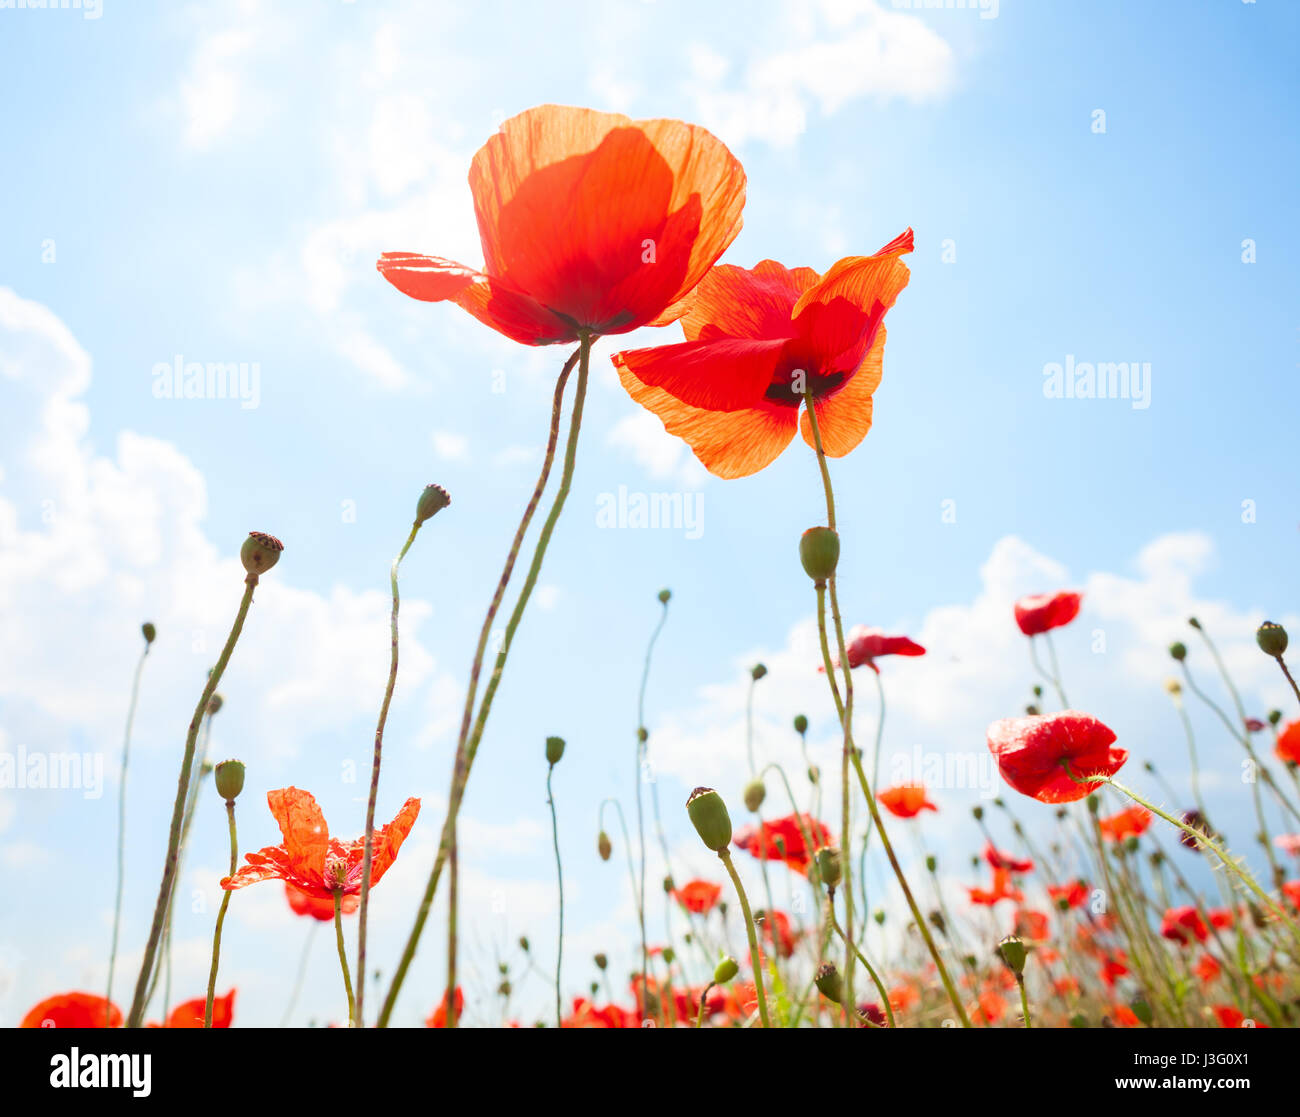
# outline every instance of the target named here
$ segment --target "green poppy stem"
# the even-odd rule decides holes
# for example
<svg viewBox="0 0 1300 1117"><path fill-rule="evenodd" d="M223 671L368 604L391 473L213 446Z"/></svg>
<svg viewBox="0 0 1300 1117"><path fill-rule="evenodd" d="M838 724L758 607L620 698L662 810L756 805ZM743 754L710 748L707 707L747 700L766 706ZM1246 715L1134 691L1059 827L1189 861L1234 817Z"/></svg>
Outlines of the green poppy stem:
<svg viewBox="0 0 1300 1117"><path fill-rule="evenodd" d="M759 1015L763 1028L771 1028L763 982L761 957L756 936L754 921L746 892L736 870L729 850L724 848L717 853L732 881L737 893L746 929L751 958L751 967L754 978Z"/></svg>
<svg viewBox="0 0 1300 1117"><path fill-rule="evenodd" d="M562 1027L563 1014L562 1009L561 979L563 950L564 922L564 897L561 856L558 840L558 824L557 811L552 790L552 779L554 764L548 766L547 779L547 796L552 819L553 841L557 872L558 904L559 909L555 991L556 1023L557 1028Z"/></svg>
<svg viewBox="0 0 1300 1117"><path fill-rule="evenodd" d="M353 988L347 958L342 928L341 907L342 887L336 887L333 892L334 918L337 947L347 998L349 1027L354 1026L355 1016L355 1006Z"/></svg>
<svg viewBox="0 0 1300 1117"><path fill-rule="evenodd" d="M209 1030L212 1026L213 1009L216 983L218 972L222 931L225 917L232 893L228 890L223 890L223 898L220 906L215 928L204 1016L204 1028ZM230 866L229 875L233 876L237 869L238 846L235 816L235 802L232 798L225 803L228 820L230 843Z"/></svg>

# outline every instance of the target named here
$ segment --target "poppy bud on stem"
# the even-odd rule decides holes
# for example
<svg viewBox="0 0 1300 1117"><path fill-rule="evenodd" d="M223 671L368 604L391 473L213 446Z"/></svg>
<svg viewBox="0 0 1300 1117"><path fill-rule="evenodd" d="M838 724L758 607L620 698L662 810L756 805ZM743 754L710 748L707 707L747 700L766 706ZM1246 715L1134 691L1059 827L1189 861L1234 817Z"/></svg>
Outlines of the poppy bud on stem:
<svg viewBox="0 0 1300 1117"><path fill-rule="evenodd" d="M218 792L225 800L230 841L230 864L229 875L233 876L237 869L238 847L235 817L235 800L242 790L244 781L244 765L236 760L230 760L217 765L215 771L215 782ZM215 927L209 977L204 1012L204 1029L210 1029L212 1024L215 989L219 965L221 939L224 920L232 894L231 890L224 890Z"/></svg>

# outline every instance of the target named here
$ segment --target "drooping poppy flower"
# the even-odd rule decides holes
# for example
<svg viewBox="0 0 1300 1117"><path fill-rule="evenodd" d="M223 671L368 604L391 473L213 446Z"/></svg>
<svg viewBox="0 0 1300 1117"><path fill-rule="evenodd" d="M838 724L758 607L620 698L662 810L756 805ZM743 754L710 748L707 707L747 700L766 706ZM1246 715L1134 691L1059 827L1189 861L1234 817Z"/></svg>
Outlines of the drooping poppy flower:
<svg viewBox="0 0 1300 1117"><path fill-rule="evenodd" d="M1021 909L1016 914L1013 933L1020 938L1029 942L1046 942L1050 937L1050 920L1047 913L1040 911L1028 909Z"/></svg>
<svg viewBox="0 0 1300 1117"><path fill-rule="evenodd" d="M453 301L489 327L518 342L534 345L576 341L583 329L597 335L620 334L648 325L666 325L683 315L686 297L739 234L746 179L741 165L718 139L702 128L673 120L641 120L569 106L542 105L506 120L474 157L469 176L485 263L481 271L447 259L404 252L385 253L378 262L379 272L403 293L422 301Z"/></svg>
<svg viewBox="0 0 1300 1117"><path fill-rule="evenodd" d="M199 997L180 1003L171 1011L162 1027L173 1029L203 1029L206 1006L206 997ZM225 996L214 997L212 1024L213 1029L222 1029L231 1027L233 1017L233 1006L236 990L232 988Z"/></svg>
<svg viewBox="0 0 1300 1117"><path fill-rule="evenodd" d="M989 749L996 759L1003 778L1017 791L1046 803L1070 802L1085 797L1095 785L1074 782L1096 776L1113 776L1128 759L1128 750L1113 745L1117 735L1097 718L1074 709L1046 715L1003 719L990 725L987 736ZM1070 774L1064 768L1068 763Z"/></svg>
<svg viewBox="0 0 1300 1117"><path fill-rule="evenodd" d="M1276 741L1275 750L1277 757L1285 763L1300 764L1300 718L1287 724L1280 732Z"/></svg>
<svg viewBox="0 0 1300 1117"><path fill-rule="evenodd" d="M1222 973L1222 968L1219 962L1211 955L1207 953L1202 955L1195 966L1194 971L1203 984L1211 984Z"/></svg>
<svg viewBox="0 0 1300 1117"><path fill-rule="evenodd" d="M881 380L885 340L884 317L908 282L909 271L900 258L914 249L910 228L874 255L843 258L822 275L807 267L791 269L768 259L749 270L725 264L713 269L695 289L682 324L686 340L679 344L618 352L612 359L630 396L658 416L669 433L683 438L709 471L725 479L747 476L767 467L790 443L800 428L808 445L815 445L810 419L799 415L808 393L812 395L824 452L833 457L845 456L865 437L872 423L873 394Z"/></svg>
<svg viewBox="0 0 1300 1117"><path fill-rule="evenodd" d="M1267 722L1257 718L1251 717L1247 717L1244 723L1246 730L1251 733L1258 733L1268 728Z"/></svg>
<svg viewBox="0 0 1300 1117"><path fill-rule="evenodd" d="M1009 899L1018 902L1023 900L1023 894L1012 886L1010 871L1005 869L994 869L992 887L988 890L976 887L967 889L971 903L980 906L994 906L1002 900Z"/></svg>
<svg viewBox="0 0 1300 1117"><path fill-rule="evenodd" d="M363 867L364 839L345 842L330 837L323 813L311 793L292 787L268 791L268 806L279 824L284 843L244 855L247 863L234 876L221 879L221 888L231 891L267 879L282 879L309 896L332 901L336 890L348 895L360 892ZM420 799L409 798L391 823L374 831L371 885L376 885L391 866L420 812Z"/></svg>
<svg viewBox="0 0 1300 1117"><path fill-rule="evenodd" d="M55 1027L60 1028L113 1028L123 1026L123 1016L119 1008L102 996L83 992L73 992L46 998L29 1010L20 1023L21 1028Z"/></svg>
<svg viewBox="0 0 1300 1117"><path fill-rule="evenodd" d="M302 892L287 881L285 887L287 900L291 909L295 914L308 917L325 922L332 922L334 918L334 907L332 898L324 899ZM359 894L348 894L341 898L340 906L341 914L346 915L355 913L359 906L360 901Z"/></svg>
<svg viewBox="0 0 1300 1117"><path fill-rule="evenodd" d="M1031 595L1019 599L1014 606L1014 613L1017 624L1024 635L1031 637L1068 624L1076 617L1080 609L1082 593L1061 591L1056 593Z"/></svg>
<svg viewBox="0 0 1300 1117"><path fill-rule="evenodd" d="M721 885L701 880L692 880L675 889L673 895L686 911L696 914L705 914L714 908L719 901L722 891Z"/></svg>
<svg viewBox="0 0 1300 1117"><path fill-rule="evenodd" d="M447 1024L448 997L445 991L440 1002L427 1019L425 1023L427 1028L446 1028ZM463 1014L464 1000L463 989L457 985L454 990L453 1002L456 1017L458 1021Z"/></svg>
<svg viewBox="0 0 1300 1117"><path fill-rule="evenodd" d="M882 629L858 625L851 628L846 638L846 647L850 668L855 668L864 665L879 673L879 669L874 662L877 658L888 655L898 655L914 657L926 654L925 648L905 636L887 636ZM840 664L837 655L834 659L834 666L838 668ZM819 665L818 670L824 674L825 665Z"/></svg>
<svg viewBox="0 0 1300 1117"><path fill-rule="evenodd" d="M1191 808L1181 813L1181 819L1186 825L1212 839L1217 837L1200 810L1195 808ZM1200 842L1185 831L1180 831L1178 837L1179 843L1186 847L1198 852L1203 848Z"/></svg>
<svg viewBox="0 0 1300 1117"><path fill-rule="evenodd" d="M984 848L983 857L992 869L1004 869L1016 874L1026 874L1032 872L1035 866L1031 859L1017 859L1012 855L997 849L989 840Z"/></svg>
<svg viewBox="0 0 1300 1117"><path fill-rule="evenodd" d="M1169 908L1163 915L1159 933L1165 938L1185 946L1193 942L1204 943L1208 936L1208 931L1196 908L1189 905Z"/></svg>
<svg viewBox="0 0 1300 1117"><path fill-rule="evenodd" d="M1152 812L1143 807L1135 804L1107 817L1098 820L1099 829L1104 839L1113 842L1122 842L1131 837L1138 837L1149 828L1154 818Z"/></svg>
<svg viewBox="0 0 1300 1117"><path fill-rule="evenodd" d="M858 1026L863 1027L873 1026L881 1028L888 1027L888 1017L879 1004L874 1002L860 1002L857 1007L859 1017L861 1021Z"/></svg>
<svg viewBox="0 0 1300 1117"><path fill-rule="evenodd" d="M831 844L831 834L828 828L808 814L790 815L770 821L748 825L736 831L732 843L758 859L781 861L790 868L806 876L813 856L818 849ZM805 830L812 845L811 850L803 838Z"/></svg>
<svg viewBox="0 0 1300 1117"><path fill-rule="evenodd" d="M878 792L876 798L891 814L901 818L913 818L923 810L938 812L937 806L928 799L926 788L920 784L899 785Z"/></svg>
<svg viewBox="0 0 1300 1117"><path fill-rule="evenodd" d="M1285 853L1292 856L1300 857L1300 834L1281 834L1274 837L1274 844Z"/></svg>
<svg viewBox="0 0 1300 1117"><path fill-rule="evenodd" d="M1087 884L1081 880L1077 880L1066 885L1048 885L1048 894L1059 906L1063 905L1064 909L1072 909L1082 906L1087 900L1090 894Z"/></svg>

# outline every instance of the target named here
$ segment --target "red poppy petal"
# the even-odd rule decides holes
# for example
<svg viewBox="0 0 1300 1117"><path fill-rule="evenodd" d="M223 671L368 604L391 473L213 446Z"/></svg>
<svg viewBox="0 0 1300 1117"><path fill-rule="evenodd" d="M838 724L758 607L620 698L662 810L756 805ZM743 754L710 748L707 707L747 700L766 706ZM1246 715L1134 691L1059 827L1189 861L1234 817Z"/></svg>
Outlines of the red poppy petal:
<svg viewBox="0 0 1300 1117"><path fill-rule="evenodd" d="M826 397L813 397L823 449L829 457L843 457L857 447L872 427L874 406L873 395L882 378L886 330L881 324L868 351L857 368L840 389ZM816 448L810 419L805 408L801 414L801 432L806 443Z"/></svg>
<svg viewBox="0 0 1300 1117"><path fill-rule="evenodd" d="M687 340L706 340L722 336L738 338L772 338L793 336L793 308L801 294L818 281L819 275L811 268L788 269L774 260L763 260L751 270L729 265L720 265L711 269L689 297L690 308L680 321Z"/></svg>
<svg viewBox="0 0 1300 1117"><path fill-rule="evenodd" d="M376 266L381 275L400 291L415 299L432 302L452 299L473 282L478 273L473 269L447 259L403 252L390 252L382 254Z"/></svg>
<svg viewBox="0 0 1300 1117"><path fill-rule="evenodd" d="M323 813L311 793L294 787L268 791L268 802L271 812L279 824L284 841L283 848L290 866L300 875L319 877L323 872L329 841L329 832Z"/></svg>
<svg viewBox="0 0 1300 1117"><path fill-rule="evenodd" d="M764 402L764 394L782 357L785 344L783 339L754 339L720 338L706 341L691 341L656 347L625 351L612 355L615 368L629 370L642 385L661 389L691 407L722 412L731 412L754 408Z"/></svg>

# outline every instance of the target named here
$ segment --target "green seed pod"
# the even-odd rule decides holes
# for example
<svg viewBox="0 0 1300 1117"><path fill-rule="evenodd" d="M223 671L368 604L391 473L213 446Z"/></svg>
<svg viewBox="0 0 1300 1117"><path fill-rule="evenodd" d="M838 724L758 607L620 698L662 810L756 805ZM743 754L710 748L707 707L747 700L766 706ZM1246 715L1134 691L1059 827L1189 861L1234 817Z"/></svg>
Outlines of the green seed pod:
<svg viewBox="0 0 1300 1117"><path fill-rule="evenodd" d="M1283 711L1276 709L1269 711L1267 719L1271 726L1277 726L1281 720Z"/></svg>
<svg viewBox="0 0 1300 1117"><path fill-rule="evenodd" d="M886 912L882 909L878 909L874 914L873 918L874 918L878 925L884 925L886 918Z"/></svg>
<svg viewBox="0 0 1300 1117"><path fill-rule="evenodd" d="M978 821L982 820L984 815L984 807L977 805L972 808L972 814L975 820Z"/></svg>
<svg viewBox="0 0 1300 1117"><path fill-rule="evenodd" d="M597 968L603 971L607 968L607 956L603 953L596 953L594 956L594 960Z"/></svg>
<svg viewBox="0 0 1300 1117"><path fill-rule="evenodd" d="M668 588L664 588L659 591L657 596L660 603L666 605L667 605L670 600L672 595L670 590Z"/></svg>
<svg viewBox="0 0 1300 1117"><path fill-rule="evenodd" d="M1286 652L1288 645L1288 636L1284 627L1271 621L1266 621L1257 629L1256 638L1259 647L1268 655L1275 657L1280 657Z"/></svg>
<svg viewBox="0 0 1300 1117"><path fill-rule="evenodd" d="M928 855L926 858L926 865L927 871L933 874L937 871L937 858L933 855Z"/></svg>
<svg viewBox="0 0 1300 1117"><path fill-rule="evenodd" d="M816 863L818 872L823 883L829 888L834 888L838 886L842 878L842 865L840 851L831 847L823 847L816 852Z"/></svg>
<svg viewBox="0 0 1300 1117"><path fill-rule="evenodd" d="M644 727L639 727L637 730L637 736L638 742L644 744L648 739L648 730Z"/></svg>
<svg viewBox="0 0 1300 1117"><path fill-rule="evenodd" d="M793 723L795 731L801 735L806 733L809 725L807 717L803 713L795 716Z"/></svg>
<svg viewBox="0 0 1300 1117"><path fill-rule="evenodd" d="M1169 653L1175 660L1180 662L1186 659L1187 651L1186 646L1181 642L1174 642L1169 647Z"/></svg>
<svg viewBox="0 0 1300 1117"><path fill-rule="evenodd" d="M840 542L837 533L828 527L820 526L806 530L801 537L799 548L801 562L808 576L816 582L823 582L835 573L840 552Z"/></svg>
<svg viewBox="0 0 1300 1117"><path fill-rule="evenodd" d="M214 715L220 711L224 704L224 700L220 694L214 693L209 700L207 708L207 712L209 716Z"/></svg>
<svg viewBox="0 0 1300 1117"><path fill-rule="evenodd" d="M727 850L732 836L732 824L725 803L715 789L697 786L688 799L686 806L692 822L705 845L719 854Z"/></svg>
<svg viewBox="0 0 1300 1117"><path fill-rule="evenodd" d="M761 680L768 673L765 665L760 662L754 665L751 669L751 678L755 681Z"/></svg>
<svg viewBox="0 0 1300 1117"><path fill-rule="evenodd" d="M415 525L421 525L441 510L450 504L450 497L446 490L435 484L431 484L425 487L418 500L415 518Z"/></svg>
<svg viewBox="0 0 1300 1117"><path fill-rule="evenodd" d="M530 949L530 944L528 938L525 936L521 936L519 940L520 948L526 953L528 953Z"/></svg>
<svg viewBox="0 0 1300 1117"><path fill-rule="evenodd" d="M214 772L215 786L219 795L228 802L236 799L243 789L245 778L245 765L237 760L228 760L216 765Z"/></svg>
<svg viewBox="0 0 1300 1117"><path fill-rule="evenodd" d="M563 738L556 736L550 736L546 738L545 747L545 754L549 765L553 766L559 762L565 750L565 742Z"/></svg>
<svg viewBox="0 0 1300 1117"><path fill-rule="evenodd" d="M268 571L278 562L284 546L277 538L265 533L254 531L249 533L241 548L240 557L243 565L250 577L256 577Z"/></svg>
<svg viewBox="0 0 1300 1117"><path fill-rule="evenodd" d="M837 1004L842 1003L843 995L843 981L834 963L827 962L820 966L816 972L815 983L819 991L829 1000Z"/></svg>
<svg viewBox="0 0 1300 1117"><path fill-rule="evenodd" d="M724 956L719 960L713 975L713 983L721 985L730 981L739 973L739 964L732 956Z"/></svg>
<svg viewBox="0 0 1300 1117"><path fill-rule="evenodd" d="M151 622L145 622L141 627L143 637L147 645L151 645L156 638L156 626Z"/></svg>
<svg viewBox="0 0 1300 1117"><path fill-rule="evenodd" d="M602 861L609 861L612 853L612 843L607 833L603 830L598 833L598 852Z"/></svg>
<svg viewBox="0 0 1300 1117"><path fill-rule="evenodd" d="M675 951L670 947L665 947L662 952L662 956L666 965L671 965L675 960Z"/></svg>
<svg viewBox="0 0 1300 1117"><path fill-rule="evenodd" d="M764 783L758 779L749 782L745 787L742 796L745 807L752 813L756 813L765 801L766 791Z"/></svg>
<svg viewBox="0 0 1300 1117"><path fill-rule="evenodd" d="M998 944L998 951L1004 963L1017 975L1023 974L1028 952L1022 940L1015 935L1004 937Z"/></svg>

